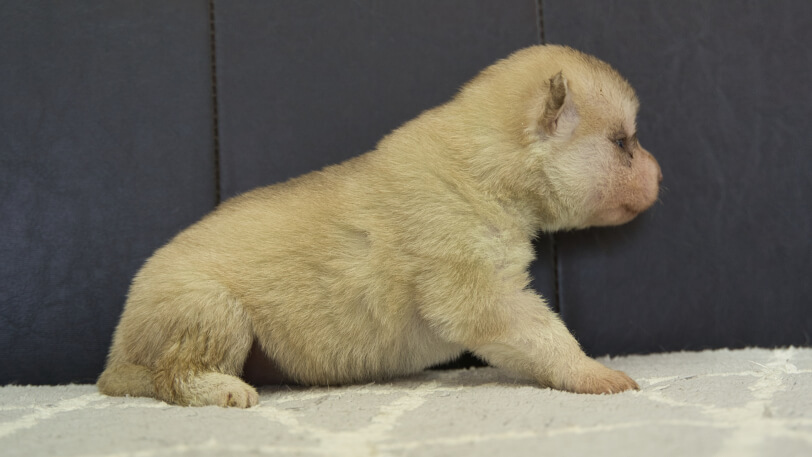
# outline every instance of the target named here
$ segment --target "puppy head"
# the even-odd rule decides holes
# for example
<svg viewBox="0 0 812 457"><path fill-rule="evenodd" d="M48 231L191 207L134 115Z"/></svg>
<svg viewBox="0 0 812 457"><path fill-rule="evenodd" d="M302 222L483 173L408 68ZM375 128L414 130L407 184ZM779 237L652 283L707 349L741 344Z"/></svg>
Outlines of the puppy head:
<svg viewBox="0 0 812 457"><path fill-rule="evenodd" d="M463 89L457 98L458 114L465 124L459 149L472 151L468 164L480 184L496 194L532 205L541 229L549 231L626 223L656 202L662 176L656 160L638 143L636 119L639 104L633 89L611 66L595 58L566 47L546 45L527 48L489 67Z"/></svg>
<svg viewBox="0 0 812 457"><path fill-rule="evenodd" d="M639 143L636 128L636 118L639 104L636 95L626 80L607 64L595 58L568 48L545 46L530 49L534 52L519 53L513 57L524 71L524 82L529 84L525 98L529 105L518 132L524 155L533 165L526 168L535 175L534 185L544 208L542 226L548 230L567 229L621 224L629 221L656 201L662 176L658 163ZM525 76L532 72L534 77Z"/></svg>

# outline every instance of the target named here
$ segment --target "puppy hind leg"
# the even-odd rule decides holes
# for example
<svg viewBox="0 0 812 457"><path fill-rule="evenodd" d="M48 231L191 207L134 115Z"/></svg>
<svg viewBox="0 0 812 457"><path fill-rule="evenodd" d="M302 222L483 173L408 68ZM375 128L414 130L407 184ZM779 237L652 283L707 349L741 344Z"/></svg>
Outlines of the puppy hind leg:
<svg viewBox="0 0 812 457"><path fill-rule="evenodd" d="M210 308L202 307L198 314L186 313L185 317L194 321L179 322L177 336L157 361L154 376L156 397L169 403L194 406L216 405L226 407L251 407L258 403L257 391L239 378L253 340L253 335L250 321L235 301L231 300L226 307L219 306Z"/></svg>
<svg viewBox="0 0 812 457"><path fill-rule="evenodd" d="M106 395L113 396L124 396L128 395L133 396L154 397L156 396L152 370L144 366L127 363L113 363L104 370L97 382L98 387L100 392Z"/></svg>

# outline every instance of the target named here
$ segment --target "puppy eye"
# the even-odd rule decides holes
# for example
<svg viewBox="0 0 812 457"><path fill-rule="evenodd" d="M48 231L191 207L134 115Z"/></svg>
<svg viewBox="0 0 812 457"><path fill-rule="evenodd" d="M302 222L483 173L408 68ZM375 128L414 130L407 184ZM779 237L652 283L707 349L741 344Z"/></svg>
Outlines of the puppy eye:
<svg viewBox="0 0 812 457"><path fill-rule="evenodd" d="M629 145L629 139L626 137L622 137L618 138L615 138L611 140L623 153L627 159L633 159L633 152Z"/></svg>

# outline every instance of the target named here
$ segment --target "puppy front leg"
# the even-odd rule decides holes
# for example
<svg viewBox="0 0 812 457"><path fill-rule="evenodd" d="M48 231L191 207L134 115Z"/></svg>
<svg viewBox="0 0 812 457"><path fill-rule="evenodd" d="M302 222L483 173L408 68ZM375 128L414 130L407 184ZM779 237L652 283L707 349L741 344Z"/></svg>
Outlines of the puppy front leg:
<svg viewBox="0 0 812 457"><path fill-rule="evenodd" d="M423 310L424 317L449 340L462 344L495 366L509 371L522 378L533 379L545 386L578 393L614 393L638 388L637 384L623 372L610 369L588 357L557 315L549 309L538 295L526 289L507 294L499 285L486 285L485 278L467 278L476 282L465 282L479 285L474 289L460 287L450 300L425 306Z"/></svg>
<svg viewBox="0 0 812 457"><path fill-rule="evenodd" d="M632 389L640 389L635 381L622 372L610 369L584 354L580 346L557 315L548 309L540 297L529 291L522 291L509 303L505 303L504 310L494 313L509 323L505 332L491 341L471 348L474 352L498 367L502 367L519 375L530 376L541 384L557 389L580 393L616 393Z"/></svg>

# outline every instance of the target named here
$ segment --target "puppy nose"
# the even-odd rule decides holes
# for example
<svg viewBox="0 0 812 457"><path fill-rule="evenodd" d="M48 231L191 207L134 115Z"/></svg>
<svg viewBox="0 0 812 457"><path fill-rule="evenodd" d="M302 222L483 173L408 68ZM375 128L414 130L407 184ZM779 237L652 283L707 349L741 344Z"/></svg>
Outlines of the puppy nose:
<svg viewBox="0 0 812 457"><path fill-rule="evenodd" d="M661 168L660 170L658 166L658 183L661 183L663 179L663 174L662 176Z"/></svg>

